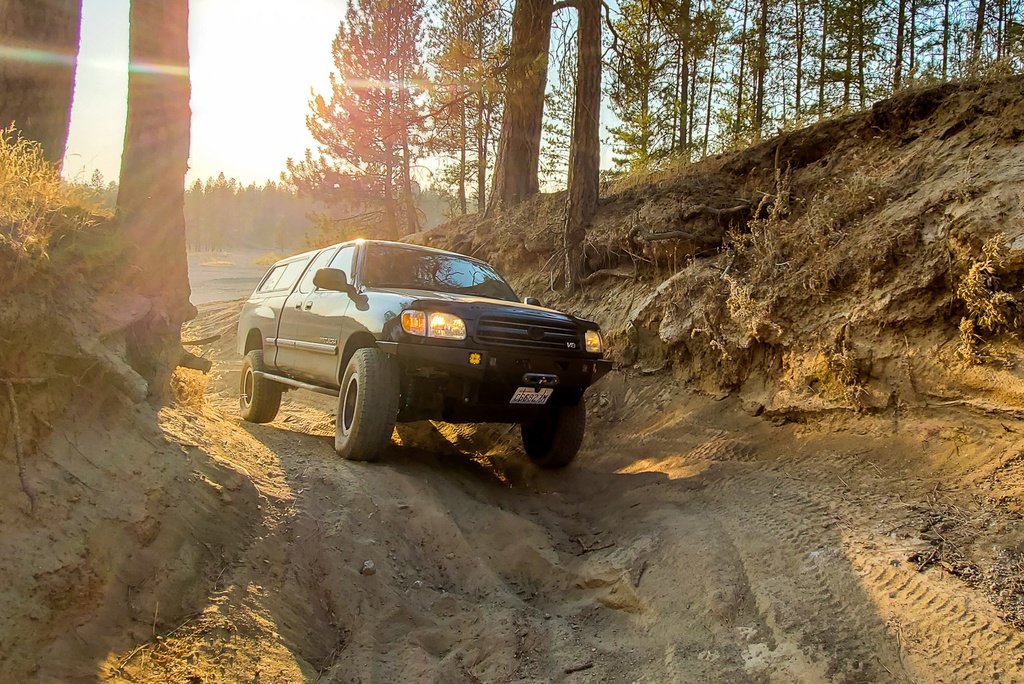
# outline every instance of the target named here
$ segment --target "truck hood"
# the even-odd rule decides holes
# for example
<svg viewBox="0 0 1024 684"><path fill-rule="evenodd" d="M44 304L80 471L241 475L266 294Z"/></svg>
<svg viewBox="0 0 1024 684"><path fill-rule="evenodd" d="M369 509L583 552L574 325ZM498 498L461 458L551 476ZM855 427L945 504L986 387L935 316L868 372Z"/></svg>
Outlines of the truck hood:
<svg viewBox="0 0 1024 684"><path fill-rule="evenodd" d="M596 327L593 323L549 308L502 300L456 293L449 293L401 288L372 288L376 292L393 294L409 301L407 306L428 308L434 303L442 310L449 310L458 315L461 310L474 319L482 315L499 315L503 314L528 318L553 320L586 324Z"/></svg>

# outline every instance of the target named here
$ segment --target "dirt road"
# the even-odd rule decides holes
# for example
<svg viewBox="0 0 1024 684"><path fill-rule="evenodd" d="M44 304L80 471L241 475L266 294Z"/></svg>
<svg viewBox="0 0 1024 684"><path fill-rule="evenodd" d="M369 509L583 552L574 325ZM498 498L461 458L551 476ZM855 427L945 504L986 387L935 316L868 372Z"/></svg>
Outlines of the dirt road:
<svg viewBox="0 0 1024 684"><path fill-rule="evenodd" d="M750 416L735 400L718 401L678 390L670 377L609 375L589 395L589 436L577 463L563 472L543 472L527 464L514 433L503 427L472 430L425 424L399 431L393 450L378 464L343 462L333 454L331 401L290 392L277 422L259 427L235 417L234 358L226 344L214 353L217 365L203 414L165 410L163 429L183 443L198 444L249 475L259 494L259 520L253 520L241 555L224 559L202 610L163 638L108 657L105 668L121 681L400 682L1024 682L1020 493L1024 474L1024 427L946 407L909 415L818 417L801 423ZM196 335L229 328L236 305L210 305L196 325Z"/></svg>

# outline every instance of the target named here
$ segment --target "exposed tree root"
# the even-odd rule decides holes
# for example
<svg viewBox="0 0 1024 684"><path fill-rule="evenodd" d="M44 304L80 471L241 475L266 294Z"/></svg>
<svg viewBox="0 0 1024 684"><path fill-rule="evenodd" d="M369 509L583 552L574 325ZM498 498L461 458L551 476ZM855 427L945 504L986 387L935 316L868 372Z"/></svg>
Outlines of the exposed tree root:
<svg viewBox="0 0 1024 684"><path fill-rule="evenodd" d="M30 501L30 511L34 514L36 505L36 497L28 483L24 460L24 446L22 442L20 418L14 392L14 383L10 380L3 380L7 390L7 397L11 407L12 421L12 426L19 477L22 489Z"/></svg>

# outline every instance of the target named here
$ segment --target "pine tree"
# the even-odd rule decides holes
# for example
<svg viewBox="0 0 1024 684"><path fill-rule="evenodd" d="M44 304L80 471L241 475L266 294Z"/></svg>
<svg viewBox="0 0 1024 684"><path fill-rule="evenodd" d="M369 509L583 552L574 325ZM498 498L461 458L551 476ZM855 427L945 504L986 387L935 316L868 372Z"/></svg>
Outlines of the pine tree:
<svg viewBox="0 0 1024 684"><path fill-rule="evenodd" d="M327 181L327 175L347 176L364 184L379 200L382 212L364 225L371 231L392 239L418 230L418 214L411 171L422 152L425 117L424 96L426 79L421 55L424 13L423 0L350 0L345 18L334 41L333 53L336 72L332 72L330 98L319 95L313 100L307 126L320 146L320 164L301 162L289 168L295 183Z"/></svg>
<svg viewBox="0 0 1024 684"><path fill-rule="evenodd" d="M460 214L468 213L469 185L475 181L476 189L473 193L478 209L486 197L487 172L495 140L494 130L500 115L501 65L506 49L507 22L497 0L438 0L434 8L436 26L431 33L429 44L433 83L430 109L434 111L431 150L452 160L435 180L435 186L442 182L455 191L444 190L453 196Z"/></svg>
<svg viewBox="0 0 1024 684"><path fill-rule="evenodd" d="M45 158L59 167L63 159L67 140L81 23L81 0L3 0L0 4L0 44L8 53L0 61L0 130L13 126L19 129L26 138L39 142ZM41 53L52 57L47 60L32 59L32 53Z"/></svg>
<svg viewBox="0 0 1024 684"><path fill-rule="evenodd" d="M618 37L617 49L612 57L610 66L614 77L608 87L611 109L622 123L610 129L617 155L614 159L617 170L624 171L647 168L667 155L672 145L670 111L659 99L659 86L669 74L670 57L663 47L664 42L653 4L655 0L627 0L620 5L620 15L614 23Z"/></svg>
<svg viewBox="0 0 1024 684"><path fill-rule="evenodd" d="M196 314L190 301L185 242L184 183L190 144L190 93L188 41L188 0L131 0L129 54L132 64L163 64L163 69L130 69L128 86L128 111L116 210L125 236L131 245L135 290L153 303L148 317L136 325L132 358L137 360L137 370L150 381L150 392L161 398L169 390L169 375L181 357L180 325Z"/></svg>

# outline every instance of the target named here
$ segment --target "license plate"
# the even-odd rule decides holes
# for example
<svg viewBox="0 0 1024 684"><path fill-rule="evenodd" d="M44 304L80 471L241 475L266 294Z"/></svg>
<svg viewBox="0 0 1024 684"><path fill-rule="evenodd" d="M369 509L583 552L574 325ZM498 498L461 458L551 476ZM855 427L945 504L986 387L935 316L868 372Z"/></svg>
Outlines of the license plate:
<svg viewBox="0 0 1024 684"><path fill-rule="evenodd" d="M523 404L540 405L545 404L554 391L550 388L545 388L538 390L531 387L519 387L512 396L510 404Z"/></svg>

